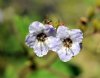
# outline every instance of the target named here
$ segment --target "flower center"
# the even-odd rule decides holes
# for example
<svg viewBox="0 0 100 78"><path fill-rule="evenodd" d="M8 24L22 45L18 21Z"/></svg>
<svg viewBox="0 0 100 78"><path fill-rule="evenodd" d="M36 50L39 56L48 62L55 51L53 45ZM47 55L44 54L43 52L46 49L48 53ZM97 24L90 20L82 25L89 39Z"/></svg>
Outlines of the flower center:
<svg viewBox="0 0 100 78"><path fill-rule="evenodd" d="M37 35L37 40L43 42L44 42L47 36L45 33L41 33Z"/></svg>
<svg viewBox="0 0 100 78"><path fill-rule="evenodd" d="M69 48L70 47L72 46L72 40L69 38L67 38L63 40L63 42L64 46Z"/></svg>

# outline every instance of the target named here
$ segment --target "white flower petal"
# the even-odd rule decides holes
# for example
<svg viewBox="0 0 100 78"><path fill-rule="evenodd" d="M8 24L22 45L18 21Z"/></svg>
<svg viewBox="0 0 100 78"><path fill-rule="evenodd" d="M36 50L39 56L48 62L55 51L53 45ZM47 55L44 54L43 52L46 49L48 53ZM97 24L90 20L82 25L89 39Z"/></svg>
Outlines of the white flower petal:
<svg viewBox="0 0 100 78"><path fill-rule="evenodd" d="M62 44L61 40L55 37L48 37L46 41L46 43L52 51L57 51L61 48L61 44Z"/></svg>
<svg viewBox="0 0 100 78"><path fill-rule="evenodd" d="M36 41L35 45L34 46L34 52L35 52L37 56L42 57L47 54L49 49L48 48L48 47L45 43Z"/></svg>
<svg viewBox="0 0 100 78"><path fill-rule="evenodd" d="M72 52L74 57L75 56L80 52L80 44L78 43L73 43L71 48L70 49Z"/></svg>
<svg viewBox="0 0 100 78"><path fill-rule="evenodd" d="M56 36L56 32L55 28L51 25L47 25L46 23L45 27L44 32L47 36Z"/></svg>
<svg viewBox="0 0 100 78"><path fill-rule="evenodd" d="M26 37L25 41L27 46L30 46L28 47L33 48L36 38L37 37L33 35L35 34L28 34Z"/></svg>
<svg viewBox="0 0 100 78"><path fill-rule="evenodd" d="M29 27L29 32L31 33L35 33L33 32L37 33L41 31L45 28L43 24L37 21L36 21L32 23L31 23Z"/></svg>
<svg viewBox="0 0 100 78"><path fill-rule="evenodd" d="M71 60L72 56L72 54L70 50L67 48L63 47L57 52L59 57L63 62L67 62L67 61Z"/></svg>
<svg viewBox="0 0 100 78"><path fill-rule="evenodd" d="M68 30L68 28L64 26L59 26L57 30L57 37L62 38L64 38L69 37Z"/></svg>
<svg viewBox="0 0 100 78"><path fill-rule="evenodd" d="M45 27L49 27L53 28L53 26L48 24L45 24Z"/></svg>
<svg viewBox="0 0 100 78"><path fill-rule="evenodd" d="M70 38L71 38L73 42L80 42L78 43L82 42L83 36L83 32L82 34L81 30L77 29L73 29L68 33L70 34Z"/></svg>

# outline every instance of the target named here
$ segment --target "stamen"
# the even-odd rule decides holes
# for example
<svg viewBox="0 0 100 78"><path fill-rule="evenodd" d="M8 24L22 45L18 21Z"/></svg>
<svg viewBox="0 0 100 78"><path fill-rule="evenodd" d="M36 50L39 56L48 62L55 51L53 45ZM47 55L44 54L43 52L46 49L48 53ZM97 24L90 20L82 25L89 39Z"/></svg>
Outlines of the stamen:
<svg viewBox="0 0 100 78"><path fill-rule="evenodd" d="M69 48L70 47L72 46L72 40L69 38L67 38L63 40L63 42L64 46Z"/></svg>
<svg viewBox="0 0 100 78"><path fill-rule="evenodd" d="M37 35L37 40L43 42L44 42L47 36L45 33L41 33Z"/></svg>

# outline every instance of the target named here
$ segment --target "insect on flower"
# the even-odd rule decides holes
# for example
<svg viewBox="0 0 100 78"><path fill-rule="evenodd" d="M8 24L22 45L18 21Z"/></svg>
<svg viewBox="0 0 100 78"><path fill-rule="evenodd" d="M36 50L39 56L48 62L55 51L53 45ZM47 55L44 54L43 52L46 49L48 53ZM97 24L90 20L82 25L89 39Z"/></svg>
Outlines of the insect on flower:
<svg viewBox="0 0 100 78"><path fill-rule="evenodd" d="M31 48L33 48L36 55L40 57L41 57L47 54L49 50L49 46L48 48L49 44L48 44L51 39L56 35L56 32L52 25L47 24L43 25L43 24L37 21L33 22L31 25L30 23L29 29L29 33L26 37L26 41L25 39L26 43L26 45L30 47Z"/></svg>
<svg viewBox="0 0 100 78"><path fill-rule="evenodd" d="M80 45L82 41L83 37L83 36L82 32L78 29L73 29L71 30L64 26L59 26L57 30L56 38L52 40L51 44L52 42L52 44L48 46L52 49L52 50L56 52L61 60L65 62L71 60L72 56L73 56L77 55L80 51L81 49Z"/></svg>

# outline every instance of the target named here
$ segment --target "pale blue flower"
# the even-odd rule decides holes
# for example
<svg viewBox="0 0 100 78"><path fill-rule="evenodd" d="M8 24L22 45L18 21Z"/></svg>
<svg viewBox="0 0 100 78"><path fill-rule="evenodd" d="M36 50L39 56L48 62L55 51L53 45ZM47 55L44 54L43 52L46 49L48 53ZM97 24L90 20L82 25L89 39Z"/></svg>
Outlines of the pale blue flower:
<svg viewBox="0 0 100 78"><path fill-rule="evenodd" d="M82 43L83 36L82 32L78 29L74 29L70 30L66 27L64 26L59 26L57 30L57 34L55 38L54 37L49 46L52 50L56 52L61 60L65 62L71 60L72 56L73 56L77 55L80 51L81 50L80 45L81 41Z"/></svg>
<svg viewBox="0 0 100 78"><path fill-rule="evenodd" d="M41 57L47 54L49 50L48 44L49 46L48 42L49 44L50 39L54 38L54 37L56 34L56 32L52 25L48 25L48 24L43 25L43 24L37 21L36 21L34 22L31 24L30 23L29 29L29 33L26 37L26 41L25 39L26 43L26 45L30 47L31 48L33 48L36 55L40 57Z"/></svg>

